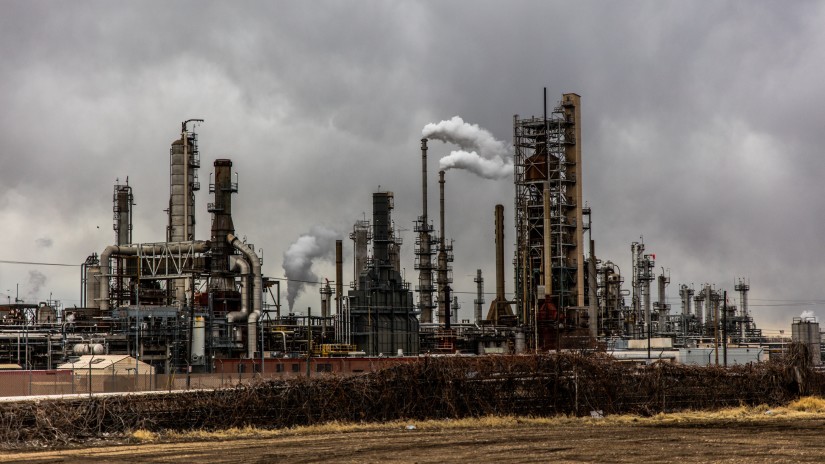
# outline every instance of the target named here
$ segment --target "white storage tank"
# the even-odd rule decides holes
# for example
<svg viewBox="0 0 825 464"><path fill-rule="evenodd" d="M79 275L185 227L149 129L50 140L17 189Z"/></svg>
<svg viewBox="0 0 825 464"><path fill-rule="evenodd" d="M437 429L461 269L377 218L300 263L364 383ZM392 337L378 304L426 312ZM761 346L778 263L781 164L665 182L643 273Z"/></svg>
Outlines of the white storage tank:
<svg viewBox="0 0 825 464"><path fill-rule="evenodd" d="M200 365L204 364L205 356L205 339L206 325L204 317L200 316L195 316L193 323L191 357L190 361L192 365Z"/></svg>
<svg viewBox="0 0 825 464"><path fill-rule="evenodd" d="M792 326L792 340L807 345L812 357L812 363L815 365L820 365L822 361L821 358L821 339L819 325L815 317L798 317L794 319Z"/></svg>

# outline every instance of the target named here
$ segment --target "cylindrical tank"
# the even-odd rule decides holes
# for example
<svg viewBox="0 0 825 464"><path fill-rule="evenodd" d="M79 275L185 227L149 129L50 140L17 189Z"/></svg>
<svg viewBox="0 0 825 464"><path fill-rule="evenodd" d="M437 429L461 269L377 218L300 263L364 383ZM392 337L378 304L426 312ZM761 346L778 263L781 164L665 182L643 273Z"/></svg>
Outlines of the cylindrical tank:
<svg viewBox="0 0 825 464"><path fill-rule="evenodd" d="M86 267L86 280L85 284L86 306L92 308L100 308L100 303L95 299L100 295L101 281L101 273L99 265L90 265Z"/></svg>
<svg viewBox="0 0 825 464"><path fill-rule="evenodd" d="M41 324L48 323L53 323L57 322L57 317L56 310L52 306L46 305L40 305L37 310L37 322Z"/></svg>
<svg viewBox="0 0 825 464"><path fill-rule="evenodd" d="M73 350L74 354L78 356L94 354L92 355L101 355L105 354L105 349L104 345L100 344L94 344L80 343L73 346Z"/></svg>
<svg viewBox="0 0 825 464"><path fill-rule="evenodd" d="M169 215L170 219L169 242L176 242L187 241L194 237L194 196L192 190L186 188L186 181L191 186L194 182L195 169L184 169L188 158L192 158L195 148L192 140L187 140L186 157L184 153L184 142L179 138L173 142L170 151L170 208ZM189 237L184 236L184 224L186 224L186 233ZM186 201L188 207L184 208Z"/></svg>
<svg viewBox="0 0 825 464"><path fill-rule="evenodd" d="M821 365L821 337L818 322L811 318L805 318L801 319L795 319L792 325L792 341L799 342L804 344L808 347L812 357L812 361L814 365Z"/></svg>
<svg viewBox="0 0 825 464"><path fill-rule="evenodd" d="M205 336L206 328L205 319L201 316L196 316L193 322L192 342L191 353L191 364L196 365L202 365L205 357Z"/></svg>
<svg viewBox="0 0 825 464"><path fill-rule="evenodd" d="M515 335L515 350L516 354L521 354L526 351L525 334L522 332L517 332Z"/></svg>

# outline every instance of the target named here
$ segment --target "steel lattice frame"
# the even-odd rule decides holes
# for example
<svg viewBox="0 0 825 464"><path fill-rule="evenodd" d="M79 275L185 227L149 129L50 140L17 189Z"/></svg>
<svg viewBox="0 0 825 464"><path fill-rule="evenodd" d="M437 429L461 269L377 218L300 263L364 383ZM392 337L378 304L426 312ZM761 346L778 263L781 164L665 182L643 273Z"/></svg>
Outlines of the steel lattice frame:
<svg viewBox="0 0 825 464"><path fill-rule="evenodd" d="M523 119L514 116L514 139L515 221L517 240L515 260L515 279L517 310L521 323L531 324L538 297L536 288L543 283L544 229L544 183L549 180L551 225L552 287L560 308L583 305L583 256L579 246L583 232L580 175L580 137L577 123L579 96L574 94L564 94L562 102L546 117L534 117Z"/></svg>

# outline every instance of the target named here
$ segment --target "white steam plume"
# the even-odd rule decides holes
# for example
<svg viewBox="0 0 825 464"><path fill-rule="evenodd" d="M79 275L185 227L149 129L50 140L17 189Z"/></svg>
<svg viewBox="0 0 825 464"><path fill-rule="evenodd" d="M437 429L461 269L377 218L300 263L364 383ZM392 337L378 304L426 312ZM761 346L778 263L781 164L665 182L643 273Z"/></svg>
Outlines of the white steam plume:
<svg viewBox="0 0 825 464"><path fill-rule="evenodd" d="M287 300L290 311L292 310L295 300L303 289L305 282L317 282L319 278L313 273L311 267L315 259L325 259L330 260L334 259L335 240L339 235L334 231L321 226L313 226L309 233L303 234L285 251L282 267L288 280L287 287Z"/></svg>
<svg viewBox="0 0 825 464"><path fill-rule="evenodd" d="M488 131L475 124L466 123L460 116L455 116L449 120L427 124L422 131L423 137L457 145L463 150L455 150L440 160L440 169L462 169L467 170L481 177L489 179L497 179L509 176L513 171L513 163L511 153L511 148L507 143L498 140Z"/></svg>
<svg viewBox="0 0 825 464"><path fill-rule="evenodd" d="M492 159L485 159L478 155L475 151L469 152L461 150L459 151L453 151L447 156L440 159L440 168L444 170L455 169L464 169L486 179L498 179L513 175L513 165L512 160L505 160L497 156Z"/></svg>
<svg viewBox="0 0 825 464"><path fill-rule="evenodd" d="M801 315L800 318L804 320L809 319L815 319L816 317L814 311L808 310L804 310Z"/></svg>

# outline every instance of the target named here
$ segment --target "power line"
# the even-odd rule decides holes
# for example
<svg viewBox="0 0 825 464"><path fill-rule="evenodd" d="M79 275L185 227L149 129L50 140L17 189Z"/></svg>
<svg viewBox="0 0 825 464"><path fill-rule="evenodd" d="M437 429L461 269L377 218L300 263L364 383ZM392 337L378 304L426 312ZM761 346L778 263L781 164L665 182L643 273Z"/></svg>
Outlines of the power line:
<svg viewBox="0 0 825 464"><path fill-rule="evenodd" d="M17 264L26 265L49 266L72 267L80 267L82 264L76 264L54 263L32 262L23 261L5 260L0 260L0 264Z"/></svg>

